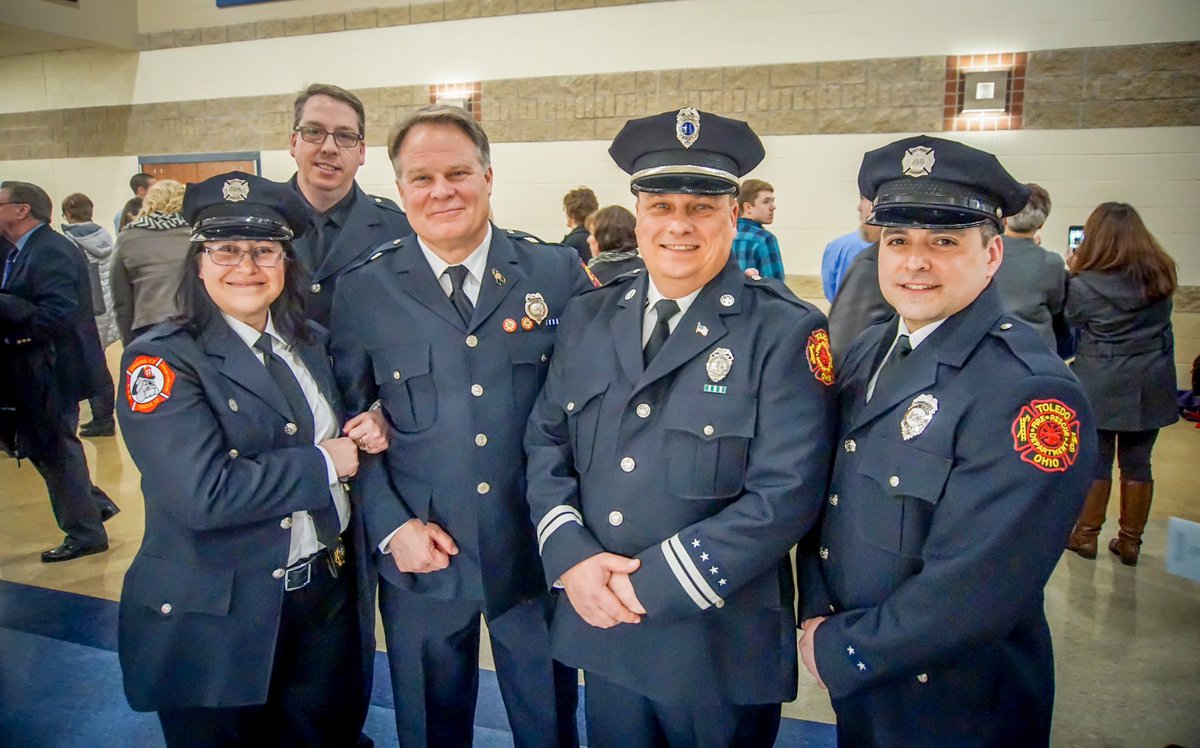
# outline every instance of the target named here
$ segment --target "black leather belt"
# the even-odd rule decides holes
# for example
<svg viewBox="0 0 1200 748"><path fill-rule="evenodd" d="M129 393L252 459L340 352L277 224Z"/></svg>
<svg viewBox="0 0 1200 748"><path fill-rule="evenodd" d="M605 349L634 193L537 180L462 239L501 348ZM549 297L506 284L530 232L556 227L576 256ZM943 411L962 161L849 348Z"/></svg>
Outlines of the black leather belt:
<svg viewBox="0 0 1200 748"><path fill-rule="evenodd" d="M339 569L345 562L345 548L339 539L334 549L324 548L286 569L284 577L285 585L285 591L289 592L302 589L310 584L314 579L314 574L324 567L328 572L330 577L336 579L339 574Z"/></svg>

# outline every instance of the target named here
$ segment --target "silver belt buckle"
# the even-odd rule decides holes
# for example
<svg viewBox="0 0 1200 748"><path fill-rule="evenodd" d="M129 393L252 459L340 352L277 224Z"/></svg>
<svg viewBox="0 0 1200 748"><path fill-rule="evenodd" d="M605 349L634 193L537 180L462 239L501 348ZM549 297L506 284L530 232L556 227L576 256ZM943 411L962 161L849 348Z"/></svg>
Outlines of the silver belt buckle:
<svg viewBox="0 0 1200 748"><path fill-rule="evenodd" d="M310 583L312 574L312 559L300 566L297 566L287 570L285 574L285 591L295 591L304 588Z"/></svg>

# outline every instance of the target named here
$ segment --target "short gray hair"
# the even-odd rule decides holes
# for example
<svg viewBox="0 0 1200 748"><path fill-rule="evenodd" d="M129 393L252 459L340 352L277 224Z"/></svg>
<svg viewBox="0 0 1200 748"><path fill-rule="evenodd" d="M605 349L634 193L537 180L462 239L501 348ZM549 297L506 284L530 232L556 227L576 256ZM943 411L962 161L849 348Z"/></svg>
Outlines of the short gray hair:
<svg viewBox="0 0 1200 748"><path fill-rule="evenodd" d="M479 161L485 170L490 168L490 144L486 133L472 115L460 107L434 104L423 107L411 113L392 127L388 137L388 156L397 174L400 174L399 152L403 142L415 127L423 125L448 125L460 129L472 142L475 146Z"/></svg>
<svg viewBox="0 0 1200 748"><path fill-rule="evenodd" d="M1020 212L1006 219L1006 228L1019 233L1029 233L1040 229L1046 221L1051 209L1051 202L1049 192L1042 187L1034 183L1029 183L1025 185L1032 191L1028 202Z"/></svg>

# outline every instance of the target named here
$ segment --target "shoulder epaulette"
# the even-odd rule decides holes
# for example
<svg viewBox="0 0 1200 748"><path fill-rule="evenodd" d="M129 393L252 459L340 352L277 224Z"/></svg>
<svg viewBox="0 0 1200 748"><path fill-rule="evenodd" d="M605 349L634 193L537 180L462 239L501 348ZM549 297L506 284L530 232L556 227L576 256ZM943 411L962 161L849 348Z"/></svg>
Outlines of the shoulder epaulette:
<svg viewBox="0 0 1200 748"><path fill-rule="evenodd" d="M384 197L372 195L368 195L372 201L376 206L403 214L403 210L392 200Z"/></svg>
<svg viewBox="0 0 1200 748"><path fill-rule="evenodd" d="M380 245L365 258L348 266L344 272L348 273L366 265L401 248L404 244L404 238L399 238Z"/></svg>
<svg viewBox="0 0 1200 748"><path fill-rule="evenodd" d="M505 234L510 238L516 240L521 240L536 244L546 244L549 243L529 233L513 229L504 229Z"/></svg>
<svg viewBox="0 0 1200 748"><path fill-rule="evenodd" d="M746 286L763 290L771 295L803 308L815 307L801 299L783 282L777 279L760 277L756 279L748 277L745 282Z"/></svg>

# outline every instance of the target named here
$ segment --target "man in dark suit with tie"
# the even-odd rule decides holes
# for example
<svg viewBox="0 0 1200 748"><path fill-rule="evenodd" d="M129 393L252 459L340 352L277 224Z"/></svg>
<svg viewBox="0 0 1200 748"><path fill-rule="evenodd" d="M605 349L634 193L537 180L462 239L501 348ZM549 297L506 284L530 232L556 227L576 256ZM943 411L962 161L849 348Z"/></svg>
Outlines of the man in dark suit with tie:
<svg viewBox="0 0 1200 748"><path fill-rule="evenodd" d="M51 199L38 185L8 180L0 184L0 233L13 248L8 252L0 285L0 332L6 395L17 412L15 448L17 454L26 453L46 482L52 508L65 537L61 545L42 553L42 562L64 561L108 550L108 538L102 523L120 510L90 479L84 451L76 435L79 401L97 394L109 385L99 374L107 370L92 312L91 290L85 258L71 242L48 227L52 209Z"/></svg>
<svg viewBox="0 0 1200 748"><path fill-rule="evenodd" d="M575 745L576 673L552 662L549 645L550 598L542 583L533 528L529 522L521 442L530 408L543 383L553 350L559 316L570 298L591 286L575 252L565 246L546 246L526 234L498 229L488 221L492 183L489 142L478 123L458 107L434 106L418 110L394 128L388 145L401 195L416 234L401 237L343 277L338 286L332 321L332 350L338 382L352 407L366 408L378 400L391 425L391 446L384 457L365 460L358 482L368 537L381 576L380 601L390 663L399 739L401 746L470 746L477 688L480 614L487 619L501 692L517 746Z"/></svg>
<svg viewBox="0 0 1200 748"><path fill-rule="evenodd" d="M1055 682L1050 636L1043 608L1043 592L1091 481L1097 443L1089 406L1077 380L1035 331L1006 314L993 277L1005 256L999 233L1002 218L1020 212L1030 194L992 155L940 137L917 136L866 153L858 182L874 206L866 222L883 227L878 254L878 286L898 317L866 329L839 362L839 438L822 524L801 546L801 656L809 672L827 687L838 719L839 746L1047 746Z"/></svg>
<svg viewBox="0 0 1200 748"><path fill-rule="evenodd" d="M403 211L391 200L366 194L355 181L356 172L365 161L365 111L362 102L352 92L330 84L314 83L297 97L289 152L296 162L297 170L291 181L292 186L312 210L311 229L295 241L294 250L312 273L305 300L305 314L309 318L328 328L337 279L342 273L386 242L409 233L411 229Z"/></svg>
<svg viewBox="0 0 1200 748"><path fill-rule="evenodd" d="M689 108L629 121L615 138L609 153L630 176L636 198L638 247L647 267L570 303L546 385L531 416L527 436L529 500L547 585L563 587L553 620L554 657L585 672L588 744L600 748L632 746L770 746L780 725L781 704L796 695L794 584L787 552L819 517L833 434L833 371L824 316L774 279L748 280L731 254L738 216L738 183L765 155L760 140L745 123Z"/></svg>

